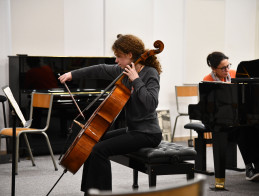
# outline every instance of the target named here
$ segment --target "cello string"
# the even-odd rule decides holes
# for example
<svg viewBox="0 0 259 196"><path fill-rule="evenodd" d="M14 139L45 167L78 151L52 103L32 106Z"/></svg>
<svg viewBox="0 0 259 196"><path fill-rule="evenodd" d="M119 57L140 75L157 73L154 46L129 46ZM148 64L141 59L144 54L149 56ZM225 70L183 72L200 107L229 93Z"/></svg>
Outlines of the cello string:
<svg viewBox="0 0 259 196"><path fill-rule="evenodd" d="M123 79L125 75L124 75L123 71L119 76L116 77L118 78L116 78L104 89L102 93L93 100L87 107L83 109L83 112L87 111L90 108L104 95L107 91L111 89L116 82ZM146 55L142 54L135 63L137 63L141 61L141 60L145 60L147 58ZM139 69L138 73L142 70L143 66L142 66L140 70ZM80 115L79 115L73 120L75 121Z"/></svg>
<svg viewBox="0 0 259 196"><path fill-rule="evenodd" d="M105 93L112 88L115 83L125 74L122 73L113 81L103 90L101 94L94 99L88 106L83 109L83 112L87 111L87 110L93 106ZM80 114L74 119L75 121L80 115Z"/></svg>

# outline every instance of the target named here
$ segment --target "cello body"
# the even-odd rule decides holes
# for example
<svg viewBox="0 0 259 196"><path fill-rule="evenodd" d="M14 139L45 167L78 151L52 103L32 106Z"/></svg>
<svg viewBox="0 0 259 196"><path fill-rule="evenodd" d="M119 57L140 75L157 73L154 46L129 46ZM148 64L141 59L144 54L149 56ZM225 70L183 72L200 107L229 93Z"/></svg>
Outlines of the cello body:
<svg viewBox="0 0 259 196"><path fill-rule="evenodd" d="M121 111L127 102L130 96L130 90L126 87L120 82L117 82L115 86L110 93L101 104L95 111L81 130L71 145L62 158L59 164L65 169L69 171L74 174L77 172L89 156L94 146L100 139L103 135L110 127Z"/></svg>

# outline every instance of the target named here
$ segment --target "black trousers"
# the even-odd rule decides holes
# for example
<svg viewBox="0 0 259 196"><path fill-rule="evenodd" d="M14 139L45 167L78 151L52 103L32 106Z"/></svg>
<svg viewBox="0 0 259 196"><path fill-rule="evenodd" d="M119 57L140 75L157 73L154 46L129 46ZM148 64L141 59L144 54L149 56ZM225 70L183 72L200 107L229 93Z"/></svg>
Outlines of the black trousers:
<svg viewBox="0 0 259 196"><path fill-rule="evenodd" d="M237 143L241 154L245 164L253 163L254 164L259 164L259 131L258 127L254 126L250 127L241 127L238 129L236 134L237 138Z"/></svg>
<svg viewBox="0 0 259 196"><path fill-rule="evenodd" d="M87 192L91 188L95 188L101 190L112 190L112 179L111 164L109 158L110 156L115 155L125 154L136 151L141 148L146 147L156 147L161 141L162 137L162 133L154 134L150 134L133 131L127 132L125 128L116 130L108 131L103 137L100 142L97 143L93 148L91 153L89 157L84 164L82 176L81 191Z"/></svg>

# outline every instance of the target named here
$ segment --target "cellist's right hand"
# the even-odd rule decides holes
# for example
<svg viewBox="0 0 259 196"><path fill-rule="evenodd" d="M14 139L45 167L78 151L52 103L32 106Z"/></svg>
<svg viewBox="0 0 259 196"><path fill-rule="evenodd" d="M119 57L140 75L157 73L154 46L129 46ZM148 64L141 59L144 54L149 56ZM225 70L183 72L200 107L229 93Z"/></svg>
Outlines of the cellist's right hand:
<svg viewBox="0 0 259 196"><path fill-rule="evenodd" d="M59 79L61 83L63 83L67 81L71 81L72 80L72 76L71 72L68 72L62 75L57 79Z"/></svg>

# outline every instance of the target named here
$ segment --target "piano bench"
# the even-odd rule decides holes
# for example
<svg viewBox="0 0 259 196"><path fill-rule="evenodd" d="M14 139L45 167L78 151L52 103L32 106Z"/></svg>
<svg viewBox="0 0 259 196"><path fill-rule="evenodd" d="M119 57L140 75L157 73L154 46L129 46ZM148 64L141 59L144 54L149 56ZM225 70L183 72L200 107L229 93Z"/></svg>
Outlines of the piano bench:
<svg viewBox="0 0 259 196"><path fill-rule="evenodd" d="M136 152L124 155L118 155L110 157L110 160L133 169L133 183L132 188L138 188L138 172L142 172L148 174L149 180L149 187L156 186L156 176L159 175L182 174L186 174L187 180L194 178L194 164L187 160L194 160L196 156L196 152L193 148L189 147L185 147L177 144L165 141L162 141L158 147L152 148L143 148Z"/></svg>

